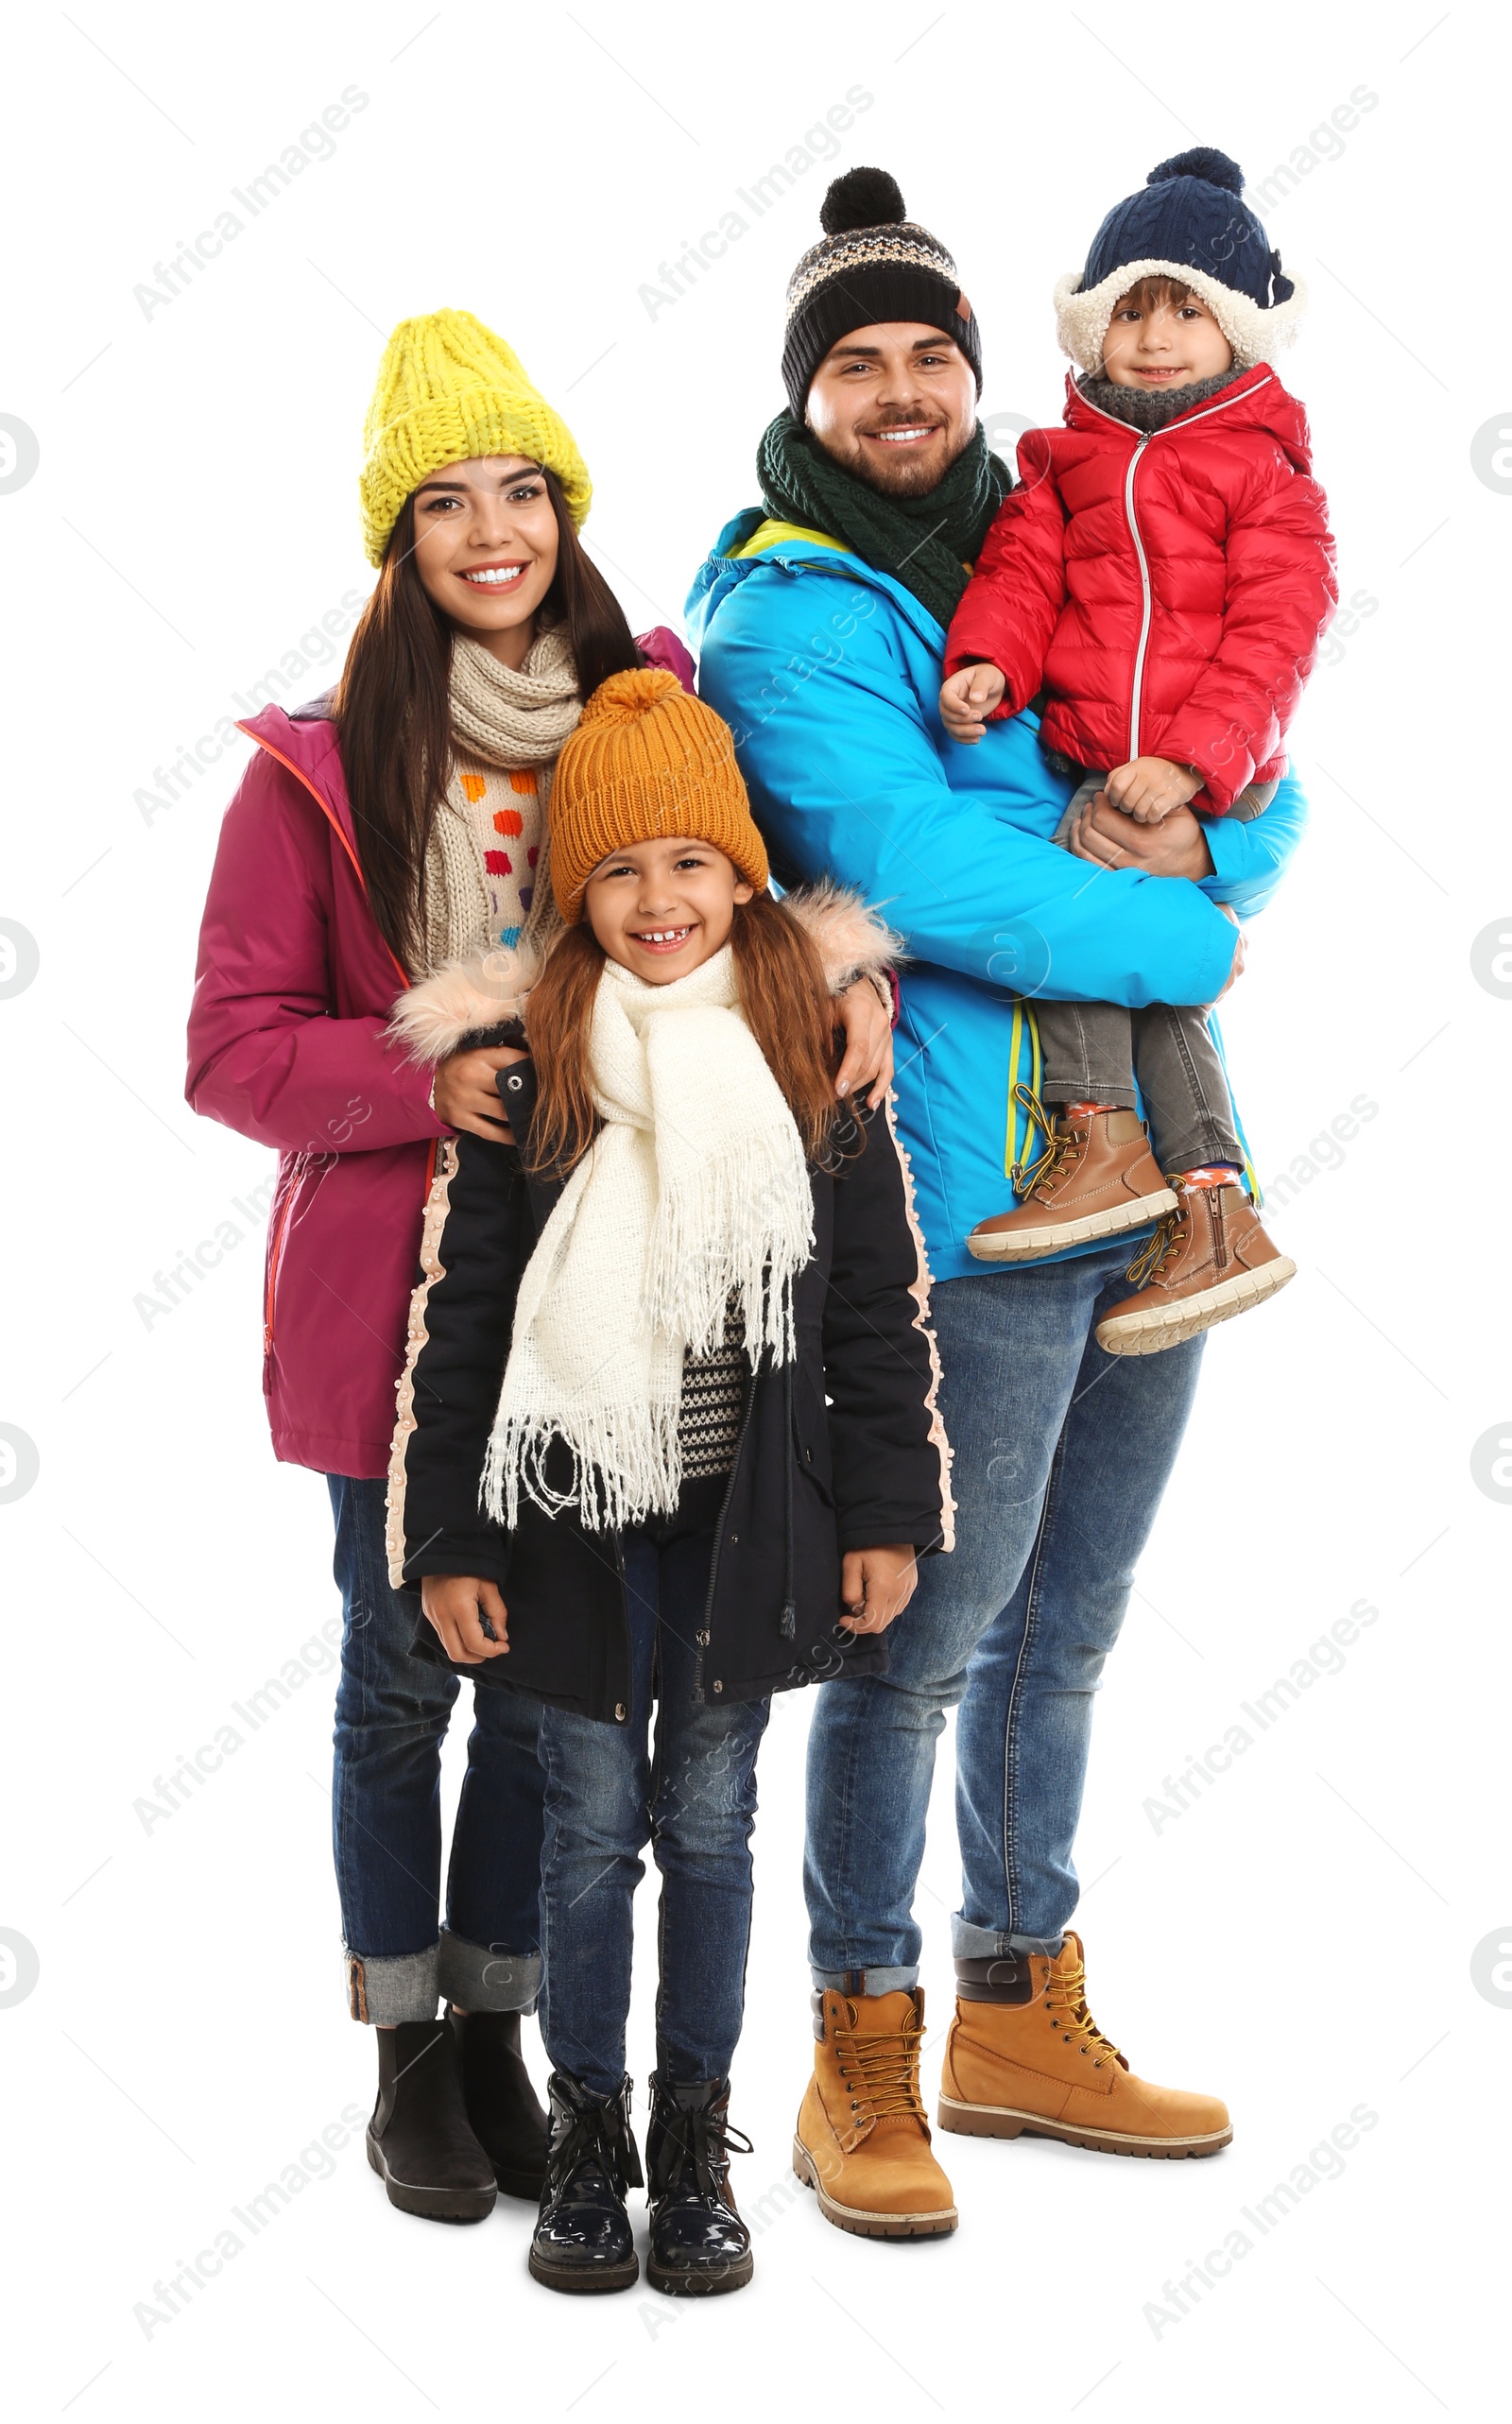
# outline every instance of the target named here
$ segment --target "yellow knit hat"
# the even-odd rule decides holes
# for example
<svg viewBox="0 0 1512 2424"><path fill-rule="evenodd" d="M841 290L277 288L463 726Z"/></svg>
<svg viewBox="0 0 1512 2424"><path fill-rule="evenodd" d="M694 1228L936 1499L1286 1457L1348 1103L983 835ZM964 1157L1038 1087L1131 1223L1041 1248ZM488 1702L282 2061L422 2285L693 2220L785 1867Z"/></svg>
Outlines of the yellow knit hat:
<svg viewBox="0 0 1512 2424"><path fill-rule="evenodd" d="M365 458L360 482L365 546L370 562L379 564L405 500L421 482L443 465L490 455L521 455L548 467L560 482L575 527L582 526L593 494L588 471L568 428L530 382L512 348L468 312L445 309L398 323L387 344L365 425Z"/></svg>
<svg viewBox="0 0 1512 2424"><path fill-rule="evenodd" d="M712 709L684 691L675 673L647 667L612 675L592 694L558 761L549 799L550 872L558 905L570 924L582 919L584 886L596 867L614 851L664 835L699 839L721 851L759 890L767 883L767 855L750 811L730 729Z"/></svg>

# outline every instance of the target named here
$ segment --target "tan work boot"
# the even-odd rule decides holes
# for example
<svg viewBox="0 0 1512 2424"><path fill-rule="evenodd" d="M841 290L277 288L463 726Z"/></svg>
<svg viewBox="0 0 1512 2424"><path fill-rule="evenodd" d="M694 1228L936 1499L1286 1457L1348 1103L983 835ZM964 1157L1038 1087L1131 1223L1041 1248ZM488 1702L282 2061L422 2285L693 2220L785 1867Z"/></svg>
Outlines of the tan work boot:
<svg viewBox="0 0 1512 2424"><path fill-rule="evenodd" d="M966 1237L967 1249L979 1260L1000 1262L1032 1259L1136 1229L1177 1208L1177 1198L1155 1162L1143 1125L1128 1109L1087 1112L1078 1105L1052 1125L1037 1096L1022 1086L1014 1093L1044 1141L1039 1158L1027 1166L1015 1166L1013 1182L1026 1194L1017 1209L981 1222Z"/></svg>
<svg viewBox="0 0 1512 2424"><path fill-rule="evenodd" d="M1059 1955L1029 1957L1031 2000L1018 2003L959 2000L947 2041L938 2112L939 2127L948 2132L1007 2139L1029 2133L1108 2153L1168 2158L1211 2155L1229 2143L1233 2133L1227 2106L1216 2097L1155 2086L1132 2074L1125 2058L1097 2028L1087 2008L1082 1942L1068 1932Z"/></svg>
<svg viewBox="0 0 1512 2424"><path fill-rule="evenodd" d="M1178 1209L1164 1220L1126 1275L1139 1291L1114 1307L1097 1326L1096 1340L1110 1354L1144 1354L1161 1350L1251 1308L1281 1288L1296 1274L1296 1264L1270 1241L1246 1191L1236 1179L1220 1184L1178 1185Z"/></svg>
<svg viewBox="0 0 1512 2424"><path fill-rule="evenodd" d="M923 1994L916 1989L851 1999L833 1989L814 1996L816 2039L814 2073L800 2107L791 2158L796 2176L817 2192L821 2212L834 2226L858 2235L895 2239L940 2235L955 2230L958 2219L950 2183L934 2156L919 2084L919 2050L923 2029Z"/></svg>

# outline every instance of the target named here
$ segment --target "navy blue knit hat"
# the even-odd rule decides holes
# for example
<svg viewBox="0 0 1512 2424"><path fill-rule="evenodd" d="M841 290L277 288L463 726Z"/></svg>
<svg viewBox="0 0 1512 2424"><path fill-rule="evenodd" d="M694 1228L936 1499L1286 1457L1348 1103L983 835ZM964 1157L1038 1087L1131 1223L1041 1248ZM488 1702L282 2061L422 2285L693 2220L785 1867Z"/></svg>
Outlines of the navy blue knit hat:
<svg viewBox="0 0 1512 2424"><path fill-rule="evenodd" d="M1281 272L1280 254L1270 247L1263 224L1243 200L1244 173L1230 158L1214 148L1199 146L1161 163L1149 173L1144 187L1112 208L1098 230L1082 272L1060 279L1055 293L1061 347L1087 372L1097 370L1114 303L1144 277L1165 275L1187 284L1213 313L1242 369L1271 358L1277 349L1292 341L1306 301L1305 289Z"/></svg>

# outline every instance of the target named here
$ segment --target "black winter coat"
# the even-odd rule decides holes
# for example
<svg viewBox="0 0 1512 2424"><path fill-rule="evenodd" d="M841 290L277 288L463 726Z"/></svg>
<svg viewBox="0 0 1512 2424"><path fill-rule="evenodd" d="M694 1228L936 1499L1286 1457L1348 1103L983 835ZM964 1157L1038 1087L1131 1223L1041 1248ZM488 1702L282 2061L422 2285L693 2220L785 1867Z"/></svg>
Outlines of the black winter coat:
<svg viewBox="0 0 1512 2424"><path fill-rule="evenodd" d="M847 1550L909 1541L921 1556L953 1545L947 1446L934 1401L938 1370L927 1320L927 1275L900 1151L885 1113L863 1114L864 1150L850 1121L837 1135L833 1167L812 1167L816 1251L795 1284L797 1364L748 1373L739 1449L719 1512L694 1695L743 1700L832 1676L885 1671L886 1636L853 1636L838 1626L840 1557ZM428 1210L389 1491L390 1568L394 1585L417 1590L423 1574L469 1574L494 1580L508 1609L509 1657L455 1670L488 1687L523 1690L597 1720L623 1721L630 1699L629 1638L619 1537L585 1528L573 1510L551 1518L527 1500L512 1534L479 1506L479 1482L508 1351L518 1283L560 1187L526 1174L518 1149L463 1134L441 1147ZM528 1062L501 1073L501 1090L517 1134L524 1134L534 1078ZM420 1620L416 1654L447 1664L434 1629Z"/></svg>

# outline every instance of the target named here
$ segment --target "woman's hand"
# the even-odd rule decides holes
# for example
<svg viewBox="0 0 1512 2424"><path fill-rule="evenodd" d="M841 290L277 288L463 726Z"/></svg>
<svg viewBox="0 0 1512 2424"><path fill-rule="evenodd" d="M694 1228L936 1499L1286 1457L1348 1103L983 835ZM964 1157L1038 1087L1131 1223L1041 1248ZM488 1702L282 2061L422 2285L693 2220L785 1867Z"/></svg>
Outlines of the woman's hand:
<svg viewBox="0 0 1512 2424"><path fill-rule="evenodd" d="M840 1625L853 1635L882 1633L908 1605L918 1583L917 1554L910 1543L847 1552L842 1560L841 1599L848 1612L839 1619Z"/></svg>
<svg viewBox="0 0 1512 2424"><path fill-rule="evenodd" d="M893 1030L890 1006L885 1008L877 987L868 976L858 977L836 1000L835 1010L845 1031L846 1048L836 1080L836 1094L844 1101L860 1088L869 1088L868 1106L875 1110L885 1100L894 1071Z"/></svg>
<svg viewBox="0 0 1512 2424"><path fill-rule="evenodd" d="M1099 793L1083 810L1068 839L1074 855L1113 869L1131 868L1149 874L1200 881L1215 871L1198 816L1188 807L1177 806L1158 824L1142 824L1111 805L1106 793Z"/></svg>
<svg viewBox="0 0 1512 2424"><path fill-rule="evenodd" d="M438 1118L454 1130L469 1132L493 1142L511 1143L512 1136L495 1083L495 1072L528 1056L519 1049L500 1046L455 1052L438 1065L431 1099Z"/></svg>
<svg viewBox="0 0 1512 2424"><path fill-rule="evenodd" d="M426 1575L421 1584L421 1607L424 1614L435 1629L449 1658L458 1663L474 1664L507 1653L507 1610L497 1586L490 1580L472 1576ZM492 1633L484 1630L485 1618Z"/></svg>

